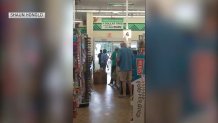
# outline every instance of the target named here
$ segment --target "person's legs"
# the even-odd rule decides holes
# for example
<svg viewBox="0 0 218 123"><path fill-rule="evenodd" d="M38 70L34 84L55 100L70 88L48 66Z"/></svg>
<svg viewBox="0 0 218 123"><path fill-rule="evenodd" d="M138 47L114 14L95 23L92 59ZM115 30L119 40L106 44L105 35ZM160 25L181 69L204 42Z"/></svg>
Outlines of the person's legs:
<svg viewBox="0 0 218 123"><path fill-rule="evenodd" d="M120 78L122 82L122 94L124 98L126 95L126 88L127 76L127 72L125 72L121 71L120 74Z"/></svg>
<svg viewBox="0 0 218 123"><path fill-rule="evenodd" d="M131 98L133 94L132 91L132 85L129 81L128 84L130 95Z"/></svg>
<svg viewBox="0 0 218 123"><path fill-rule="evenodd" d="M126 81L122 81L122 88L123 96L126 96Z"/></svg>
<svg viewBox="0 0 218 123"><path fill-rule="evenodd" d="M117 77L116 70L113 72L115 72L114 75L114 85L117 89L119 87L116 85L118 85L117 81Z"/></svg>
<svg viewBox="0 0 218 123"><path fill-rule="evenodd" d="M106 64L102 64L102 67L105 72L106 72Z"/></svg>
<svg viewBox="0 0 218 123"><path fill-rule="evenodd" d="M99 62L99 66L101 69L101 64Z"/></svg>
<svg viewBox="0 0 218 123"><path fill-rule="evenodd" d="M120 70L118 66L116 68L116 86L121 83L119 83L120 81Z"/></svg>
<svg viewBox="0 0 218 123"><path fill-rule="evenodd" d="M100 64L100 69L103 69L103 66L100 62L99 66Z"/></svg>
<svg viewBox="0 0 218 123"><path fill-rule="evenodd" d="M112 66L111 69L111 80L109 84L110 85L114 83L112 82L116 80L115 79L113 75L116 69L116 66Z"/></svg>
<svg viewBox="0 0 218 123"><path fill-rule="evenodd" d="M131 85L132 77L132 71L128 71L127 73L127 77L129 89L130 95L131 97L133 95L132 84Z"/></svg>

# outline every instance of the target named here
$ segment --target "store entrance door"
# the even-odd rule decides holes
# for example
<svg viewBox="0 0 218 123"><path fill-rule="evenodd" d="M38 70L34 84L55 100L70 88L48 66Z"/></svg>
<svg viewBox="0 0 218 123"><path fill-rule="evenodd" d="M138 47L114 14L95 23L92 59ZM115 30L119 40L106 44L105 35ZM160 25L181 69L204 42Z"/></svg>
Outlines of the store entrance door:
<svg viewBox="0 0 218 123"><path fill-rule="evenodd" d="M94 58L95 63L94 66L94 70L96 70L100 69L99 61L98 56L98 55L100 52L100 50L106 49L109 57L110 57L112 53L115 49L116 47L120 48L120 45L121 41L95 41L95 47L94 51L95 57L94 56L95 60ZM111 67L111 61L109 58L108 63L109 70Z"/></svg>

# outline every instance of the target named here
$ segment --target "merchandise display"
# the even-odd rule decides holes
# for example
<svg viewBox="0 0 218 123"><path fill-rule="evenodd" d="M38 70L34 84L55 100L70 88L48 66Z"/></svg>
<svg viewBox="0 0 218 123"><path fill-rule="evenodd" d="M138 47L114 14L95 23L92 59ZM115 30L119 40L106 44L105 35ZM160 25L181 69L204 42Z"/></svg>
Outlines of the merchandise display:
<svg viewBox="0 0 218 123"><path fill-rule="evenodd" d="M92 73L93 73L92 70L93 72L91 65L92 67L92 63L93 59L92 61L91 50L91 42L89 37L87 36L86 36L83 41L82 46L83 52L84 50L83 54L85 59L83 59L84 61L82 62L86 63L84 65L84 70L83 72L85 80L84 83L84 90L83 90L84 92L82 101L81 105L88 105L89 103L90 98L91 94L91 90L92 76L93 76ZM86 47L83 47L84 46Z"/></svg>
<svg viewBox="0 0 218 123"><path fill-rule="evenodd" d="M139 37L137 54L134 54L133 67L132 76L133 78L132 82L133 90L133 97L131 101L132 108L133 110L132 114L132 118L131 123L138 123L145 122L144 115L144 109L145 104L143 103L145 99L145 63L145 34L141 35Z"/></svg>
<svg viewBox="0 0 218 123"><path fill-rule="evenodd" d="M84 106L88 106L89 104L90 95L91 91L92 74L92 70L91 68L92 64L92 60L90 46L90 38L86 35L81 35L80 31L78 29L74 29L74 33L73 50L73 59L73 81L74 79L73 86L73 105L74 103L73 112L74 118L76 117L77 113L77 108Z"/></svg>

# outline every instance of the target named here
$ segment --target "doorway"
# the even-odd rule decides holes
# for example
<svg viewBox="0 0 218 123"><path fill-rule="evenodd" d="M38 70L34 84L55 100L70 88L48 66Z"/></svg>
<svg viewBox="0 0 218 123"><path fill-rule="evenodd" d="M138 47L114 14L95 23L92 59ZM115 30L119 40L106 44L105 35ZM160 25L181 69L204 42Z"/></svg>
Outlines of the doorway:
<svg viewBox="0 0 218 123"><path fill-rule="evenodd" d="M94 47L95 45L94 54L95 54L94 61L95 64L93 65L95 66L94 69L95 70L101 69L100 68L98 55L100 52L100 50L106 49L107 51L107 53L109 57L110 59L110 57L112 54L112 53L115 49L116 48L120 48L120 45L121 41L95 41ZM110 70L111 66L111 61L109 58L108 63L108 67Z"/></svg>

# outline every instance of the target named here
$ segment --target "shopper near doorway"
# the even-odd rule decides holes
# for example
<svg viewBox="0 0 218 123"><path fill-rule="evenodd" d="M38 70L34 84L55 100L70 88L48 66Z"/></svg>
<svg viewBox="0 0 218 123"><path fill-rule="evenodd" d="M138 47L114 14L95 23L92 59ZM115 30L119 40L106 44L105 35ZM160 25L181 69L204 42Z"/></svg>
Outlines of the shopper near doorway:
<svg viewBox="0 0 218 123"><path fill-rule="evenodd" d="M108 54L107 56L107 51L108 50L104 49L102 54L101 55L101 65L104 71L106 70L107 62L109 58Z"/></svg>
<svg viewBox="0 0 218 123"><path fill-rule="evenodd" d="M121 99L122 97L126 97L126 84L128 84L129 88L130 96L132 96L132 87L131 83L132 79L132 60L133 54L131 50L132 49L127 48L126 42L125 44L124 42L120 44L121 47L117 56L117 61L119 65L120 69L120 80L122 83L122 92L123 92L121 96L120 94Z"/></svg>
<svg viewBox="0 0 218 123"><path fill-rule="evenodd" d="M101 49L99 55L98 53L99 64L100 68L102 68L101 61L102 50Z"/></svg>
<svg viewBox="0 0 218 123"><path fill-rule="evenodd" d="M111 56L112 65L111 66L111 80L109 84L109 85L113 85L113 82L116 82L114 83L115 87L117 87L116 78L116 61L117 53L119 49L117 48L115 48L115 49Z"/></svg>

